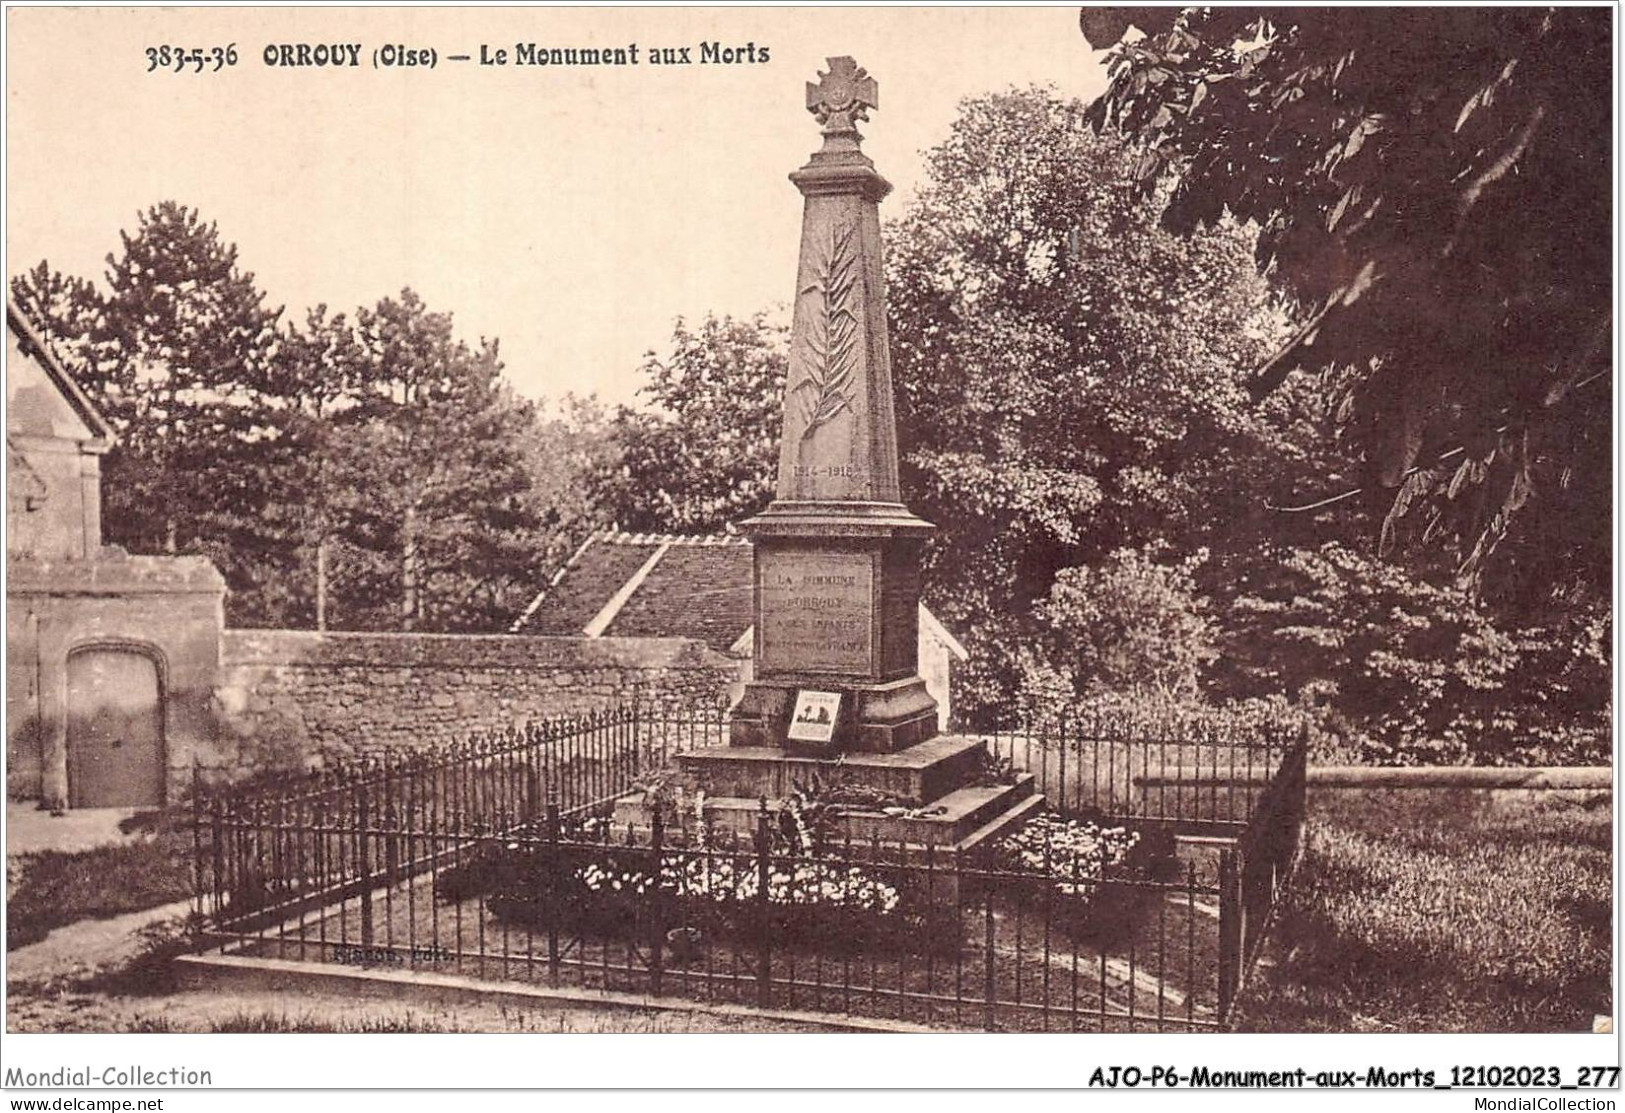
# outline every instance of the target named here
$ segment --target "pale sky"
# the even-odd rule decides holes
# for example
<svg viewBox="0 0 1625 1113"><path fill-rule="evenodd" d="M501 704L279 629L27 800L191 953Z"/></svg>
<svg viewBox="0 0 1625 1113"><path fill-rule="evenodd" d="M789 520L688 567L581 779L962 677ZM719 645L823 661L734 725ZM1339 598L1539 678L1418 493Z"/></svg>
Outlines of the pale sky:
<svg viewBox="0 0 1625 1113"><path fill-rule="evenodd" d="M850 54L879 81L881 106L863 128L866 151L896 187L881 215L898 216L922 171L922 152L945 137L960 98L1015 85L1052 84L1064 94L1093 97L1106 79L1078 31L1076 5L1049 8L411 9L12 9L7 13L6 272L13 276L45 257L60 270L97 279L139 210L168 198L198 208L238 250L270 302L297 318L319 301L347 312L411 285L434 310L452 312L462 337L500 336L509 379L529 396L596 391L611 401L631 401L643 352L666 345L674 317L713 310L741 315L790 300L802 200L786 178L819 144L817 124L805 110L803 88L831 55ZM563 47L640 45L637 67L487 67L444 57L521 43ZM237 44L238 65L215 73L147 72L147 46ZM360 43L360 69L267 67L263 49L277 43ZM373 68L373 51L388 44L436 49L435 68ZM769 49L767 64L700 65L699 42ZM695 64L670 68L647 64L653 46L689 46Z"/></svg>

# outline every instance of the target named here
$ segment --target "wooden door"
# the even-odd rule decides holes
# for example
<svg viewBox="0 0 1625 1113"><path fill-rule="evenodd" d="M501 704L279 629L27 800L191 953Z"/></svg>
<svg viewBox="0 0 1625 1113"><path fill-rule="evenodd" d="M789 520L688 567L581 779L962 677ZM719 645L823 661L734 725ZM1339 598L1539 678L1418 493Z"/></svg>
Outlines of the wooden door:
<svg viewBox="0 0 1625 1113"><path fill-rule="evenodd" d="M156 661L143 653L107 647L74 653L68 661L68 719L67 732L69 803L75 808L162 805L164 798L164 755L162 691Z"/></svg>

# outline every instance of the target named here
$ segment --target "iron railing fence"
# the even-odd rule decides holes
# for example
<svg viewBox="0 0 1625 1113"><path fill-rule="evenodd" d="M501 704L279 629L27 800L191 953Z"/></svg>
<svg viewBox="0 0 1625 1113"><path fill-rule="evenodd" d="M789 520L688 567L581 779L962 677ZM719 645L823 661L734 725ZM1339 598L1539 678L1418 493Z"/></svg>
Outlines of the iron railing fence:
<svg viewBox="0 0 1625 1113"><path fill-rule="evenodd" d="M1166 826L1181 834L1240 835L1288 758L1307 744L1301 731L1276 722L1244 719L1221 713L1176 713L1152 716L1116 714L1096 708L1069 708L1034 725L982 734L994 759L1035 777L1036 787L1063 814L1099 815Z"/></svg>
<svg viewBox="0 0 1625 1113"><path fill-rule="evenodd" d="M440 850L424 842L403 843L399 834L441 832L476 835L506 832L539 824L550 799L568 816L603 810L684 751L721 743L724 725L722 707L632 704L473 736L441 750L375 753L302 777L209 793L195 779L193 795L197 888L201 910L221 925L296 911L297 906L341 898L370 888L380 869L391 875L431 868Z"/></svg>
<svg viewBox="0 0 1625 1113"><path fill-rule="evenodd" d="M344 833L357 841L399 845L376 861L368 886L337 890L337 899L282 915L229 918L211 935L215 946L239 955L461 974L492 982L562 986L987 1030L1088 1031L1210 1030L1219 1026L1217 884L1196 862L1165 861L1155 869L1073 858L1028 868L985 847L970 853L884 842L844 840L816 850L784 845L777 822L764 811L748 836L673 843L658 819L647 829L579 825L554 808L538 828L504 833L376 828Z"/></svg>
<svg viewBox="0 0 1625 1113"><path fill-rule="evenodd" d="M198 910L206 916L208 945L239 953L479 974L483 977L809 1009L992 1030L1211 1030L1227 1019L1297 853L1303 812L1305 742L1278 738L1113 736L1111 723L988 737L989 752L1030 773L1062 813L1142 830L1164 853L1142 861L1015 861L990 841L971 851L832 836L816 853L783 843L785 826L765 812L738 837L723 827L682 830L664 819L611 831L610 807L687 750L725 741L723 712L631 706L501 733L438 753L379 757L290 783L196 798ZM865 878L896 894L903 919L841 917ZM625 897L587 899L587 874L621 881ZM1180 847L1177 835L1210 836Z"/></svg>

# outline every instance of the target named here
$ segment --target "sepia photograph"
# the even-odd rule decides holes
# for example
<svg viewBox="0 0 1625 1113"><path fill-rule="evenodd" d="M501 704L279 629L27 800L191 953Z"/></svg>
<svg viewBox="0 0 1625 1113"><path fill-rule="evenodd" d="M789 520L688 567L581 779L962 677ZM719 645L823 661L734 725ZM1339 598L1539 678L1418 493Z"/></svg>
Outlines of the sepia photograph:
<svg viewBox="0 0 1625 1113"><path fill-rule="evenodd" d="M6 1033L207 1034L841 1034L1065 1034L1081 1058L987 1085L1118 1086L1111 1064L1162 1063L1179 1086L1619 1090L1613 705L1616 10L1610 6L1069 7L8 8L5 14L6 504ZM1474 1055L1364 1051L1334 1080L1284 1043L1175 1042L1195 1033L1554 1037ZM10 1061L8 1090L304 1085L194 1065L66 1068L43 1052Z"/></svg>

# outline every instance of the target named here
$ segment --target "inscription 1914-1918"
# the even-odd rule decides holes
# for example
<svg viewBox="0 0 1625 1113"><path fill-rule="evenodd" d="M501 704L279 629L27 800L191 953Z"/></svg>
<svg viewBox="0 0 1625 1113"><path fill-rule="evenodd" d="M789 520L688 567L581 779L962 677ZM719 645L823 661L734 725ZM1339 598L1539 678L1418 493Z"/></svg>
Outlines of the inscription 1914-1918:
<svg viewBox="0 0 1625 1113"><path fill-rule="evenodd" d="M867 674L872 663L873 569L871 556L861 553L766 553L761 553L761 665L766 671Z"/></svg>

